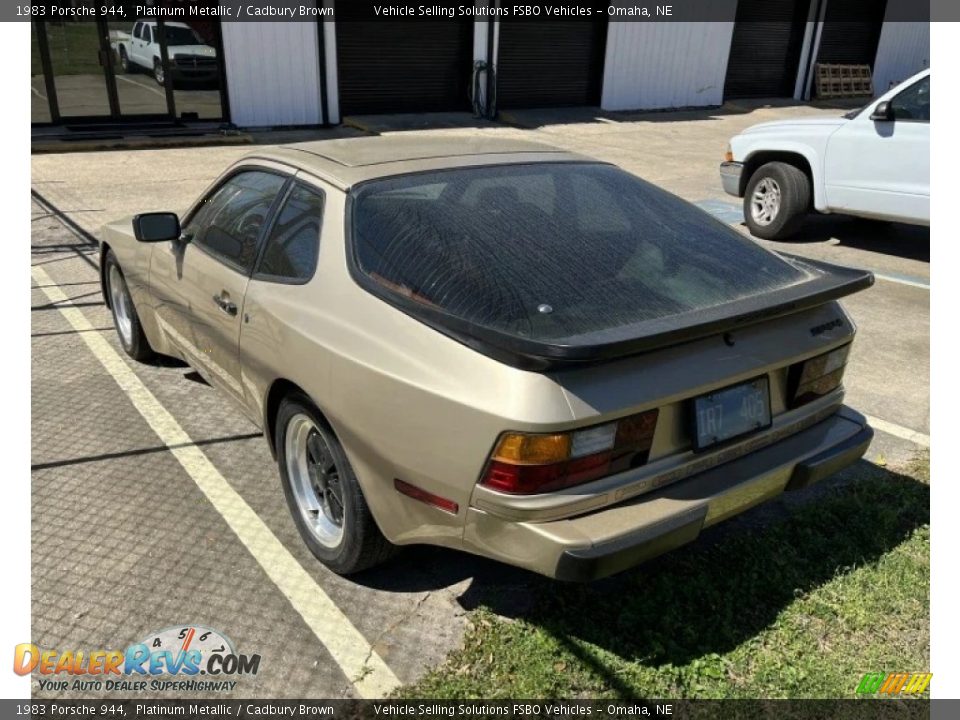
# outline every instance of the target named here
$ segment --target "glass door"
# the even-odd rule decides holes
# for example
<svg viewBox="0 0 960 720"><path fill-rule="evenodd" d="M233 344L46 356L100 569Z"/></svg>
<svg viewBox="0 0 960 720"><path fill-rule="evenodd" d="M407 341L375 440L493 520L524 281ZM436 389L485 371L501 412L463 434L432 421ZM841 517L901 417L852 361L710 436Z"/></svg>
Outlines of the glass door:
<svg viewBox="0 0 960 720"><path fill-rule="evenodd" d="M31 124L46 124L52 122L56 111L51 104L51 99L54 95L52 82L49 71L49 55L45 44L46 36L38 28L37 23L31 21Z"/></svg>
<svg viewBox="0 0 960 720"><path fill-rule="evenodd" d="M49 72L56 95L56 104L60 119L67 120L73 118L110 118L113 114L112 103L104 67L108 62L101 22L48 22L35 24L36 30L45 35Z"/></svg>
<svg viewBox="0 0 960 720"><path fill-rule="evenodd" d="M118 104L118 114L127 117L158 118L167 117L172 118L172 98L169 94L164 71L166 64L162 59L165 54L161 34L161 24L139 20L134 22L106 22L106 30L110 51L112 78L115 85Z"/></svg>

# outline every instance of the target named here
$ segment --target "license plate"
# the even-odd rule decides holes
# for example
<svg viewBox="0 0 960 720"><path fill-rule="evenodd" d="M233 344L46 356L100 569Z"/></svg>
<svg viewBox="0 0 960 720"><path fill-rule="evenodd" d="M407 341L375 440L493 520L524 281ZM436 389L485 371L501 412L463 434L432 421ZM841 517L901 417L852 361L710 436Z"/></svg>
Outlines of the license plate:
<svg viewBox="0 0 960 720"><path fill-rule="evenodd" d="M764 376L745 383L726 388L695 398L694 403L694 423L695 427L694 450L702 450L754 431L769 427L771 423L771 416L768 378Z"/></svg>

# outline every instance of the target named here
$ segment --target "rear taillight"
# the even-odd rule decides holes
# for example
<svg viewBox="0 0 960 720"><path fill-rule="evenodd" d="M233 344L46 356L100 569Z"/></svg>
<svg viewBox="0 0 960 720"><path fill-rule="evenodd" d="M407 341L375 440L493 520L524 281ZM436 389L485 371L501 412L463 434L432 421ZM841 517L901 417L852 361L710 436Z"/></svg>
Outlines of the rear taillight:
<svg viewBox="0 0 960 720"><path fill-rule="evenodd" d="M480 484L501 492L516 494L532 494L553 491L588 482L644 464L648 458L659 411L655 409L615 421L571 432L542 434L522 433L506 433L501 436L487 464Z"/></svg>
<svg viewBox="0 0 960 720"><path fill-rule="evenodd" d="M790 407L795 408L812 401L829 393L840 386L851 346L848 344L830 352L791 366L789 373L789 389Z"/></svg>

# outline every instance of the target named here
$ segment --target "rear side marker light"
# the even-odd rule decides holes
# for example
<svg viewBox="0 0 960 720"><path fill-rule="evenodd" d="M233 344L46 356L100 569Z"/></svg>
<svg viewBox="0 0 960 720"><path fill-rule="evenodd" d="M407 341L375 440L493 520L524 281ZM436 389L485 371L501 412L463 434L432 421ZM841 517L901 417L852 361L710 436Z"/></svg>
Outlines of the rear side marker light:
<svg viewBox="0 0 960 720"><path fill-rule="evenodd" d="M454 515L458 513L459 507L457 503L453 501L434 494L399 479L394 479L394 488L401 494Z"/></svg>
<svg viewBox="0 0 960 720"><path fill-rule="evenodd" d="M835 350L815 357L801 363L794 364L789 371L789 385L790 408L798 407L830 393L841 385L851 345L847 344Z"/></svg>
<svg viewBox="0 0 960 720"><path fill-rule="evenodd" d="M501 492L515 494L533 494L554 491L592 481L642 465L647 462L659 411L655 410L623 418L617 421L565 433L506 433L501 436L488 462L480 482L484 486Z"/></svg>

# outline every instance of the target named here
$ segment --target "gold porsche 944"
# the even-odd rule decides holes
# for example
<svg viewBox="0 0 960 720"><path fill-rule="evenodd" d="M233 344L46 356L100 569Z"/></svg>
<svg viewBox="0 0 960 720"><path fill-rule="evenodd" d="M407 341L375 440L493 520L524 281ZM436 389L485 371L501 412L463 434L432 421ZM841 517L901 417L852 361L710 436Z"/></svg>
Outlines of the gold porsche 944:
<svg viewBox="0 0 960 720"><path fill-rule="evenodd" d="M844 406L842 378L856 328L836 299L873 284L869 273L771 253L690 204L609 164L534 143L464 137L438 139L375 136L259 149L229 168L185 214L147 213L106 226L102 235L101 283L124 350L138 361L160 354L181 358L227 395L262 429L275 458L293 519L310 550L336 573L354 573L386 559L397 544L429 543L458 548L561 579L587 580L615 573L696 538L702 529L785 492L817 482L863 456L873 433L861 415Z"/></svg>

